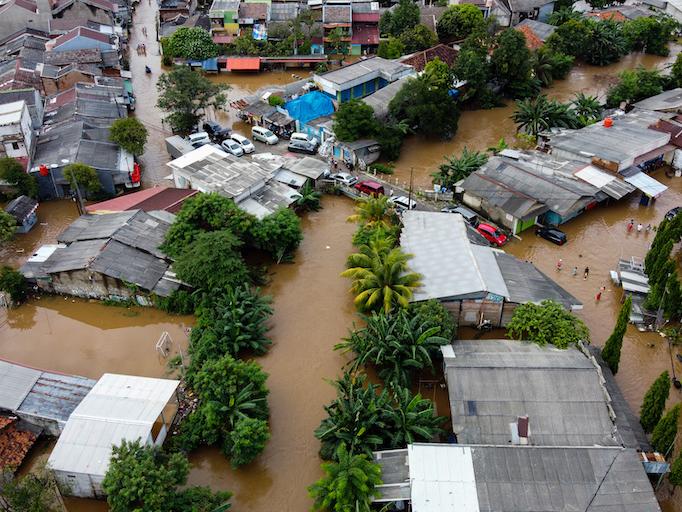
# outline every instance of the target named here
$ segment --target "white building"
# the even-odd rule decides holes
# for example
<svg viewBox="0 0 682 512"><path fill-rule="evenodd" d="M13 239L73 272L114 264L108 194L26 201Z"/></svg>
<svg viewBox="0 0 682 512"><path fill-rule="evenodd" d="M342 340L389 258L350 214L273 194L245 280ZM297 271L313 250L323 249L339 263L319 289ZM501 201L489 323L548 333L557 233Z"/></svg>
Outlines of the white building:
<svg viewBox="0 0 682 512"><path fill-rule="evenodd" d="M29 110L26 101L22 100L0 105L0 156L5 156L17 159L25 168L29 167L34 145L34 134Z"/></svg>
<svg viewBox="0 0 682 512"><path fill-rule="evenodd" d="M132 441L139 440L146 445L160 446L163 442L177 409L177 401L173 399L180 381L172 380L111 374L104 374L72 413L49 458L48 465L53 471L58 482L66 487L70 495L88 498L100 498L104 495L101 485L108 469L112 446L120 445L123 440Z"/></svg>

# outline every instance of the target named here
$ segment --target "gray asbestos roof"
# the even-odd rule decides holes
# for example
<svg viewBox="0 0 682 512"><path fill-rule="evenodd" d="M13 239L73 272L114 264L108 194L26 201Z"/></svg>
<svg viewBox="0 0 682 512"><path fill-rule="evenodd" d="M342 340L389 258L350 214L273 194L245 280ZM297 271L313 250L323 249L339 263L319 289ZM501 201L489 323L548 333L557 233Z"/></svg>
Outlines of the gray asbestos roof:
<svg viewBox="0 0 682 512"><path fill-rule="evenodd" d="M472 341L458 341L443 349L454 432L461 443L506 445L511 442L510 423L514 423L521 416L529 416L530 444L540 446L616 446L622 444L610 415L610 404L600 381L600 374L593 362L576 348L561 350L551 346L543 347L531 343L505 340L476 340Z"/></svg>
<svg viewBox="0 0 682 512"><path fill-rule="evenodd" d="M298 14L300 7L298 3L290 2L279 3L279 2L275 2L270 5L270 22L283 22L295 19Z"/></svg>
<svg viewBox="0 0 682 512"><path fill-rule="evenodd" d="M336 70L325 73L319 77L341 86L346 83L376 72L379 72L383 78L389 81L393 81L392 77L397 74L399 75L410 71L412 68L406 65L379 57L375 57L364 60L361 60Z"/></svg>
<svg viewBox="0 0 682 512"><path fill-rule="evenodd" d="M157 284L169 267L169 263L150 254L116 241L112 239L91 263L90 270L118 279L138 285L146 290L152 290Z"/></svg>
<svg viewBox="0 0 682 512"><path fill-rule="evenodd" d="M291 163L286 163L286 168L293 172L314 180L318 179L324 172L324 171L329 169L329 165L324 161L309 156L305 156L302 158L297 158Z"/></svg>
<svg viewBox="0 0 682 512"><path fill-rule="evenodd" d="M4 409L12 411L18 409L21 404L39 378L41 373L40 371L30 368L13 364L0 359L0 409Z"/></svg>
<svg viewBox="0 0 682 512"><path fill-rule="evenodd" d="M634 104L635 107L641 109L657 111L667 111L678 112L682 107L682 88L676 88L645 99Z"/></svg>
<svg viewBox="0 0 682 512"><path fill-rule="evenodd" d="M76 407L97 381L83 377L43 372L19 408L18 413L54 419L64 423Z"/></svg>
<svg viewBox="0 0 682 512"><path fill-rule="evenodd" d="M549 36L553 34L556 29L556 27L552 25L535 20L529 19L527 18L520 22L515 28L525 26L529 27L538 38L543 42L547 40Z"/></svg>
<svg viewBox="0 0 682 512"><path fill-rule="evenodd" d="M45 262L42 267L44 272L48 274L86 269L99 254L107 242L106 240L98 239L71 243L69 246L57 249Z"/></svg>
<svg viewBox="0 0 682 512"><path fill-rule="evenodd" d="M127 211L103 215L83 215L76 220L58 236L58 242L63 243L67 243L86 240L110 238L131 219L136 215L137 211Z"/></svg>
<svg viewBox="0 0 682 512"><path fill-rule="evenodd" d="M377 118L385 118L388 114L388 106L391 101L406 82L408 79L407 77L402 79L397 80L378 90L372 94L362 99L362 101L372 107Z"/></svg>

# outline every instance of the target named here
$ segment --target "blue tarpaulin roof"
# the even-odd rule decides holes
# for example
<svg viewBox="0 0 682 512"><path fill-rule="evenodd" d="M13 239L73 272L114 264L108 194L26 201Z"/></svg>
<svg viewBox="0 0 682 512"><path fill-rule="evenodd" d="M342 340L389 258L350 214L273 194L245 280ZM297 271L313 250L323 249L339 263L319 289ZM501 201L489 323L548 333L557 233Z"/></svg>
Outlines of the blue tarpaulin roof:
<svg viewBox="0 0 682 512"><path fill-rule="evenodd" d="M318 91L312 91L296 99L290 101L285 104L285 108L289 112L289 116L302 124L306 124L310 120L323 116L329 115L334 112L334 108L332 100L326 95Z"/></svg>
<svg viewBox="0 0 682 512"><path fill-rule="evenodd" d="M213 57L215 58L210 58L203 61L202 66L203 70L206 71L218 71L218 61L217 57Z"/></svg>

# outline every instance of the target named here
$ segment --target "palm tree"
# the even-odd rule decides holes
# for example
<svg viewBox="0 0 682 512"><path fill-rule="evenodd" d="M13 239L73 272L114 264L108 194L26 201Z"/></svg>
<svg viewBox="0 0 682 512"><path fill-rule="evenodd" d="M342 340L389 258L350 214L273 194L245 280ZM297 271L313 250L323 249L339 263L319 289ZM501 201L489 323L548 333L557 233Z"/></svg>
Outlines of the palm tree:
<svg viewBox="0 0 682 512"><path fill-rule="evenodd" d="M498 154L502 151L508 149L509 147L504 138L500 138L496 145L487 148L486 151L492 153L493 155L497 155Z"/></svg>
<svg viewBox="0 0 682 512"><path fill-rule="evenodd" d="M387 196L382 195L377 197L371 197L361 198L356 201L355 209L355 213L348 217L347 221L350 222L358 223L364 226L374 226L378 224L382 225L387 229L392 227L395 223L395 212Z"/></svg>
<svg viewBox="0 0 682 512"><path fill-rule="evenodd" d="M551 54L547 52L536 51L533 55L532 61L533 65L533 70L536 78L542 83L543 87L547 87L553 83L553 62Z"/></svg>
<svg viewBox="0 0 682 512"><path fill-rule="evenodd" d="M299 190L301 196L296 201L295 206L298 211L319 211L321 208L320 200L321 194L315 190L308 180Z"/></svg>
<svg viewBox="0 0 682 512"><path fill-rule="evenodd" d="M433 369L433 356L439 351L439 347L448 343L448 339L438 336L441 326L432 326L419 315L412 315L405 310L399 310L396 314L374 313L370 316L362 316L367 326L351 333L350 337L335 346L335 350L352 351L357 355L351 364L353 370L373 363L378 369L378 375L387 384L407 387L411 386L411 378L414 372L426 369Z"/></svg>
<svg viewBox="0 0 682 512"><path fill-rule="evenodd" d="M601 118L601 113L603 108L597 97L589 95L580 92L576 93L571 103L574 111L577 116L581 126L586 126L592 124Z"/></svg>
<svg viewBox="0 0 682 512"><path fill-rule="evenodd" d="M548 23L555 26L559 26L571 20L579 20L583 17L581 13L573 10L572 7L566 7L556 10L551 14L549 18Z"/></svg>
<svg viewBox="0 0 682 512"><path fill-rule="evenodd" d="M578 121L573 111L567 105L560 103L555 100L549 100L546 95L540 95L535 98L524 100L520 100L516 102L516 109L512 116L513 121L517 124L517 131L523 131L531 135L536 136L541 132L549 129L553 127L574 128L578 127Z"/></svg>
<svg viewBox="0 0 682 512"><path fill-rule="evenodd" d="M321 466L326 475L309 487L309 494L314 500L313 510L329 512L370 512L372 499L379 495L376 486L381 485L381 469L379 465L369 460L367 455L354 455L352 451L348 451L345 445L341 444L338 448L336 454L338 462L325 463Z"/></svg>
<svg viewBox="0 0 682 512"><path fill-rule="evenodd" d="M477 170L487 162L487 154L476 151L470 151L466 146L459 157L452 155L445 157L446 161L439 166L439 171L433 174L434 181L440 181L442 185L454 191L455 184L459 181L467 177L472 173Z"/></svg>
<svg viewBox="0 0 682 512"><path fill-rule="evenodd" d="M403 448L415 442L426 442L431 441L439 434L444 432L440 427L446 418L435 415L434 405L431 400L422 398L420 394L412 395L408 388L396 388L393 394L394 400L394 407L387 410L387 431L389 435L390 449Z"/></svg>
<svg viewBox="0 0 682 512"><path fill-rule="evenodd" d="M588 20L588 24L590 29L590 39L589 46L591 50L584 56L590 64L603 66L619 60L621 56L627 54L627 43L621 29L621 24L616 23L609 20L599 21L599 22Z"/></svg>
<svg viewBox="0 0 682 512"><path fill-rule="evenodd" d="M385 410L388 406L389 398L386 390L379 392L379 386L372 384L367 384L367 378L365 374L345 373L343 377L333 383L336 389L337 397L325 409L328 415L315 431L315 437L321 441L320 456L327 461L333 458L338 447L342 444L347 445L354 453L363 452L369 454L374 450L382 447L385 443L385 425L382 419L385 415Z"/></svg>
<svg viewBox="0 0 682 512"><path fill-rule="evenodd" d="M415 288L421 286L420 275L409 271L407 263L411 256L403 253L400 248L389 249L387 241L376 240L371 242L369 246L360 246L360 253L349 256L348 267L340 276L354 279L350 290L356 294L354 302L359 310L365 312L382 309L386 314L396 307L406 308Z"/></svg>

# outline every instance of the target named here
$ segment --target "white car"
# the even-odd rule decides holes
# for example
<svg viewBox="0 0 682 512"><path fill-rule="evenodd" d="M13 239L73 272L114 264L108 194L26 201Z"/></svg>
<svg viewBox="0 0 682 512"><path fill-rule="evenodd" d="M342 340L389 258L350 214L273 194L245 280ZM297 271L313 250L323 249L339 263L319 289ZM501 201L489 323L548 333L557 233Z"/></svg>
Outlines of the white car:
<svg viewBox="0 0 682 512"><path fill-rule="evenodd" d="M195 148L199 148L200 147L211 143L211 140L207 132L198 132L189 135L188 138L189 143Z"/></svg>
<svg viewBox="0 0 682 512"><path fill-rule="evenodd" d="M397 196L395 195L390 197L390 202L394 204L397 207L403 209L416 209L417 205L416 201L411 199L406 196Z"/></svg>
<svg viewBox="0 0 682 512"><path fill-rule="evenodd" d="M221 144L222 149L228 153L234 156L239 157L244 155L244 150L240 144L230 138L224 140Z"/></svg>
<svg viewBox="0 0 682 512"><path fill-rule="evenodd" d="M239 144L243 148L244 153L249 154L255 152L255 147L251 141L247 138L239 134L234 133L229 137Z"/></svg>
<svg viewBox="0 0 682 512"><path fill-rule="evenodd" d="M266 144L273 145L278 143L279 139L273 132L266 128L258 126L254 126L252 129L252 136L254 140L260 141Z"/></svg>
<svg viewBox="0 0 682 512"><path fill-rule="evenodd" d="M353 186L358 180L358 178L348 173L344 172L334 174L330 175L331 179L345 185L349 186Z"/></svg>
<svg viewBox="0 0 682 512"><path fill-rule="evenodd" d="M291 135L290 140L299 140L308 142L313 145L318 146L319 142L317 138L308 135L308 134L300 132L296 132Z"/></svg>

